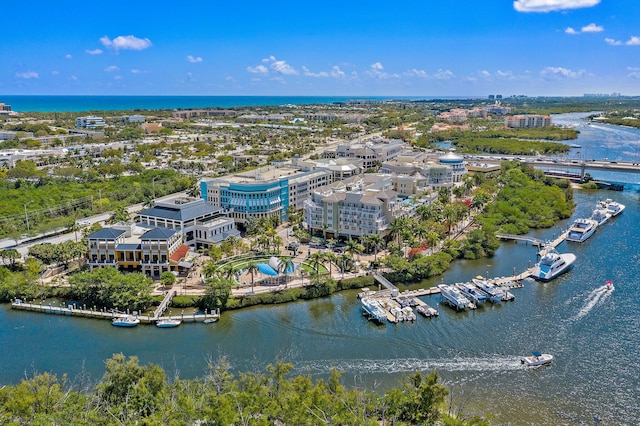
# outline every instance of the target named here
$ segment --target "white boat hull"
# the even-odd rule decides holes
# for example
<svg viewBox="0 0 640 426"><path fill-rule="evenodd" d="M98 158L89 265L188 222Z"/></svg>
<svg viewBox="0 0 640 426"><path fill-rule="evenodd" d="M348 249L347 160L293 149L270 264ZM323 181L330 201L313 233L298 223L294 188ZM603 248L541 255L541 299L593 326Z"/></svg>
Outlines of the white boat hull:
<svg viewBox="0 0 640 426"><path fill-rule="evenodd" d="M542 354L539 356L530 356L521 358L521 363L528 367L533 367L547 364L551 363L553 359L553 355L549 354Z"/></svg>

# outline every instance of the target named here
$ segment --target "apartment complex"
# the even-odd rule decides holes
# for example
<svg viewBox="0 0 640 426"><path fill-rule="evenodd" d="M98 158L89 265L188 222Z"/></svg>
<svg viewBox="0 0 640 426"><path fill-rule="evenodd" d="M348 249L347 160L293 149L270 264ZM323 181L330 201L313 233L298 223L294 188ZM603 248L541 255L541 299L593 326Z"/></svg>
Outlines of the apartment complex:
<svg viewBox="0 0 640 426"><path fill-rule="evenodd" d="M515 115L511 116L505 117L505 126L511 128L535 128L546 127L551 126L551 117L548 115Z"/></svg>
<svg viewBox="0 0 640 426"><path fill-rule="evenodd" d="M391 176L378 174L363 174L318 189L312 192L311 198L304 202L304 220L310 232L315 233L326 233L327 237L333 237L358 238L373 234L384 236L389 233L389 226L392 220L400 215L402 211L396 192L392 188L393 184Z"/></svg>
<svg viewBox="0 0 640 426"><path fill-rule="evenodd" d="M324 152L324 158L344 158L357 159L361 160L361 166L363 170L371 169L384 162L393 160L405 150L407 145L404 141L397 139L374 138L349 145L339 145L335 152Z"/></svg>
<svg viewBox="0 0 640 426"><path fill-rule="evenodd" d="M316 188L329 184L332 180L332 175L330 171L323 169L301 171L300 168L284 162L275 162L269 166L251 171L226 177L200 180L202 198L213 206L225 209L230 217L238 223L244 223L253 218L276 217L281 221L287 220L287 211L290 206L301 210L304 202Z"/></svg>

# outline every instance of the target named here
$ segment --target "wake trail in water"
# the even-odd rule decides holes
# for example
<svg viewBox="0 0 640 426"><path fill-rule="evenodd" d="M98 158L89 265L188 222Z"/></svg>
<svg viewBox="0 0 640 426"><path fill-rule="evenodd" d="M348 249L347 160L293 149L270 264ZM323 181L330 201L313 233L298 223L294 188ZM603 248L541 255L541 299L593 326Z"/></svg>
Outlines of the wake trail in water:
<svg viewBox="0 0 640 426"><path fill-rule="evenodd" d="M428 359L408 358L375 360L371 359L337 360L319 360L306 363L306 368L318 374L327 373L333 368L349 373L361 373L365 374L378 373L393 373L437 370L452 371L473 371L482 372L493 371L500 372L518 370L523 368L519 356L506 357L502 356L493 356L495 357L473 358Z"/></svg>
<svg viewBox="0 0 640 426"><path fill-rule="evenodd" d="M588 295L584 304L573 319L575 322L581 319L585 316L595 307L602 304L610 295L612 291L608 290L606 285L594 289L589 295Z"/></svg>

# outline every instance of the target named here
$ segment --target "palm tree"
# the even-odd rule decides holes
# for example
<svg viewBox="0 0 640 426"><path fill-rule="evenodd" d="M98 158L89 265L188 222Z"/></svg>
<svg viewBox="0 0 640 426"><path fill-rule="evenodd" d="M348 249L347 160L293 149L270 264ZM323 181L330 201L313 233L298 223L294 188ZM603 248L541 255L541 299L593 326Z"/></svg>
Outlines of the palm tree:
<svg viewBox="0 0 640 426"><path fill-rule="evenodd" d="M203 266L202 271L202 275L207 278L214 276L217 273L218 269L218 265L217 263L213 261L209 261L206 265Z"/></svg>
<svg viewBox="0 0 640 426"><path fill-rule="evenodd" d="M325 255L321 252L317 251L313 253L312 253L310 257L309 258L315 266L315 271L318 272L319 270L319 266L325 258Z"/></svg>
<svg viewBox="0 0 640 426"><path fill-rule="evenodd" d="M332 269L333 263L337 262L338 258L335 253L329 251L329 252L324 253L324 259L329 265L329 275L331 278L332 274Z"/></svg>
<svg viewBox="0 0 640 426"><path fill-rule="evenodd" d="M126 207L124 206L120 206L115 209L114 212L109 220L109 223L113 224L121 222L128 222L129 220L130 215Z"/></svg>
<svg viewBox="0 0 640 426"><path fill-rule="evenodd" d="M251 275L251 291L252 295L254 291L254 274L258 272L260 270L255 262L250 262L247 266L247 270Z"/></svg>
<svg viewBox="0 0 640 426"><path fill-rule="evenodd" d="M401 244L400 240L404 229L406 228L406 218L402 217L399 217L392 220L389 228L390 234L389 234L392 238L396 238L396 243Z"/></svg>
<svg viewBox="0 0 640 426"><path fill-rule="evenodd" d="M361 244L356 240L351 239L347 241L347 246L344 251L351 254L351 256L358 255L364 251L364 246Z"/></svg>
<svg viewBox="0 0 640 426"><path fill-rule="evenodd" d="M374 254L374 262L377 261L377 255L378 251L382 244L384 240L383 239L380 235L376 233L377 234L371 234L367 237L367 241L368 245L373 248Z"/></svg>
<svg viewBox="0 0 640 426"><path fill-rule="evenodd" d="M69 225L68 230L74 232L75 236L75 241L77 244L78 240L78 231L79 231L81 227L80 226L74 218L73 221L69 223Z"/></svg>

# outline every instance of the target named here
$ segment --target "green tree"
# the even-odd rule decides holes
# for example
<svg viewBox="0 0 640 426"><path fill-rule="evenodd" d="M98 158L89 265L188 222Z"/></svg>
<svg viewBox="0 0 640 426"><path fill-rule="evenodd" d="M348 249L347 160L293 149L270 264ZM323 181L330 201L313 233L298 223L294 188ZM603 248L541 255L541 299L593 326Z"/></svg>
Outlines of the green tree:
<svg viewBox="0 0 640 426"><path fill-rule="evenodd" d="M160 276L160 281L163 287L168 288L170 288L174 285L176 281L176 277L174 273L170 271L164 271Z"/></svg>

